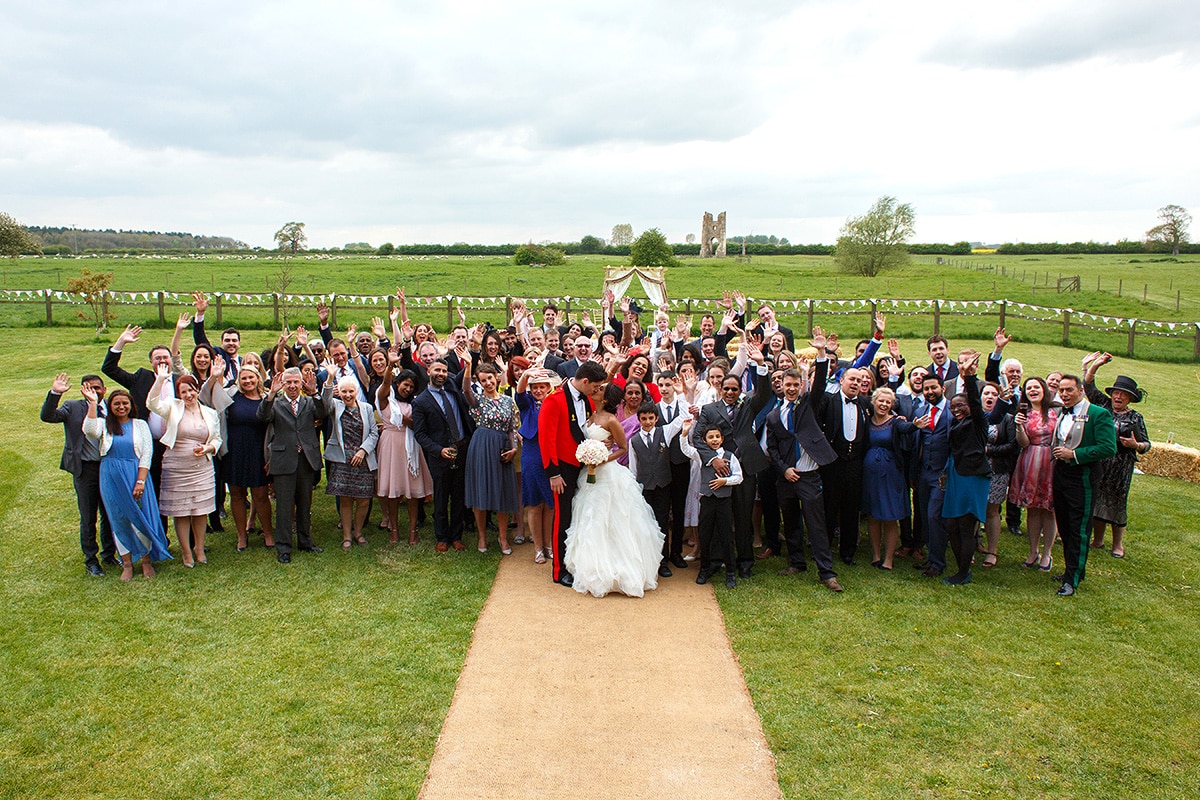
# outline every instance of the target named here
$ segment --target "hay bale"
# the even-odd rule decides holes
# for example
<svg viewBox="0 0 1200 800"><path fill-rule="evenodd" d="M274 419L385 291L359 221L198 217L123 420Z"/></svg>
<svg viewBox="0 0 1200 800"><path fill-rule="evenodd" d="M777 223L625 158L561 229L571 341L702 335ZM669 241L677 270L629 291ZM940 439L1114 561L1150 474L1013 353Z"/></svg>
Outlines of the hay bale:
<svg viewBox="0 0 1200 800"><path fill-rule="evenodd" d="M1150 450L1139 457L1138 467L1143 473L1166 477L1187 480L1194 483L1200 483L1200 450L1173 444L1155 442Z"/></svg>

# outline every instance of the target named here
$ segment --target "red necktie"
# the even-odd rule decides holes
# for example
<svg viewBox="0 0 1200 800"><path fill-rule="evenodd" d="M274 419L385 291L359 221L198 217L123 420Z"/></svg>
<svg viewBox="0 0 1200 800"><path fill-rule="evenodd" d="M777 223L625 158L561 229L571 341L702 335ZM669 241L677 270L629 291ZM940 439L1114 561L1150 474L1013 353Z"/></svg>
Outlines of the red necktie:
<svg viewBox="0 0 1200 800"><path fill-rule="evenodd" d="M939 409L935 406L931 406L930 413L931 418L930 425L930 429L933 429L936 425L936 420Z"/></svg>

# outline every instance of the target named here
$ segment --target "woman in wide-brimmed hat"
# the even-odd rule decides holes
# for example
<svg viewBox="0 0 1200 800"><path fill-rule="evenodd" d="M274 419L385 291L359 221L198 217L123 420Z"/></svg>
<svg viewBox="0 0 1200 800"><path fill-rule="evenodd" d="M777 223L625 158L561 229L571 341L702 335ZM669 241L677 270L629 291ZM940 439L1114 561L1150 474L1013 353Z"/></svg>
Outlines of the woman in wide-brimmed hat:
<svg viewBox="0 0 1200 800"><path fill-rule="evenodd" d="M1121 375L1102 393L1096 389L1094 380L1097 369L1112 359L1109 353L1095 353L1085 361L1084 386L1087 398L1092 403L1105 407L1112 412L1117 436L1118 447L1116 455L1102 462L1101 476L1097 484L1093 518L1092 548L1103 548L1105 525L1112 527L1112 555L1117 558L1124 558L1124 537L1127 525L1127 502L1133 471L1139 454L1147 452L1151 446L1143 416L1129 406L1142 401L1145 395L1134 379Z"/></svg>
<svg viewBox="0 0 1200 800"><path fill-rule="evenodd" d="M525 527L535 547L535 563L544 563L552 557L551 540L554 529L554 496L543 466L538 437L539 415L543 401L562 384L563 378L555 372L538 366L529 368L522 373L515 387L515 397L521 420L519 432L522 443L521 452L522 481L521 491L525 517Z"/></svg>

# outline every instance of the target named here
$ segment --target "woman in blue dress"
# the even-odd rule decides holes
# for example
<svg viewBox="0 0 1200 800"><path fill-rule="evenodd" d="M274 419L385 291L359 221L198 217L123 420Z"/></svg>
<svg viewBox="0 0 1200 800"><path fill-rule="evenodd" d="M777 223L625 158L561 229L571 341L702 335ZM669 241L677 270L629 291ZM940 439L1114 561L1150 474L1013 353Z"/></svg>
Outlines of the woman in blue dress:
<svg viewBox="0 0 1200 800"><path fill-rule="evenodd" d="M153 440L147 423L133 416L134 405L131 395L123 389L114 390L108 397L108 415L103 421L97 417L97 394L86 384L81 391L90 404L82 431L89 437L99 441L101 497L112 527L117 550L123 565L121 581L131 581L133 574L133 561L140 561L143 575L149 579L156 575L151 562L171 559L160 518L153 486L149 484L149 470L153 454Z"/></svg>
<svg viewBox="0 0 1200 800"><path fill-rule="evenodd" d="M945 470L945 493L942 510L949 543L955 554L959 570L956 574L943 579L944 584L958 585L971 582L970 568L976 547L976 530L986 518L987 503L991 484L991 468L987 456L988 423L982 407L979 385L975 379L979 353L965 352L959 356L959 375L966 392L957 394L950 400L949 409L952 416L949 433L950 453Z"/></svg>
<svg viewBox="0 0 1200 800"><path fill-rule="evenodd" d="M910 421L893 414L896 394L888 387L880 387L871 394L872 413L870 421L869 444L865 457L863 472L862 506L868 517L868 530L873 552L872 565L882 570L891 570L899 536L899 520L909 516L907 483L905 479L908 436L916 428Z"/></svg>
<svg viewBox="0 0 1200 800"><path fill-rule="evenodd" d="M538 419L543 401L562 383L562 377L548 369L531 368L523 373L516 386L516 401L521 420L519 431L522 438L521 463L522 472L521 491L527 526L535 546L534 562L541 564L552 558L551 539L553 532L554 496L543 467L538 438Z"/></svg>

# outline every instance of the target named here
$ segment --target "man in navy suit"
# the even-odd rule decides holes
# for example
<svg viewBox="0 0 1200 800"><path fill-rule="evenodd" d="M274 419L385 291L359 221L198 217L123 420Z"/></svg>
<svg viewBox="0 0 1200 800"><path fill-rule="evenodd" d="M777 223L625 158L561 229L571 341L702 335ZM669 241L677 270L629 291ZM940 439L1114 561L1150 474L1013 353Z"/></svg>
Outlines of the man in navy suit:
<svg viewBox="0 0 1200 800"><path fill-rule="evenodd" d="M82 426L89 409L88 400L70 400L60 405L61 398L70 388L70 380L65 372L56 376L44 402L40 417L43 422L63 425L65 438L60 468L72 475L80 517L80 544L84 555L86 571L95 578L105 575L100 563L118 566L111 526L101 499L99 474L100 456L98 443L83 434ZM98 413L104 413L103 399L107 390L103 380L97 375L84 375L80 385L93 389L99 400ZM100 516L100 545L97 545L97 512Z"/></svg>
<svg viewBox="0 0 1200 800"><path fill-rule="evenodd" d="M913 462L918 504L923 513L924 531L928 544L928 560L916 566L923 568L925 577L936 577L941 575L946 566L947 535L942 514L945 487L942 478L950 452L949 439L950 417L942 380L931 371L923 380L922 391L925 401L920 410L920 417L913 422L920 428L917 438L917 454Z"/></svg>
<svg viewBox="0 0 1200 800"><path fill-rule="evenodd" d="M931 362L926 369L932 374L937 375L943 384L958 377L958 366L956 362L949 358L949 347L947 338L940 334L935 334L927 339L927 348L931 358Z"/></svg>
<svg viewBox="0 0 1200 800"><path fill-rule="evenodd" d="M455 380L449 380L449 368L444 360L432 362L428 367L429 386L412 402L413 434L423 450L434 486L434 527L437 552L445 552L451 547L459 551L465 550L462 540L465 511L465 470L468 440L473 430L465 399Z"/></svg>

